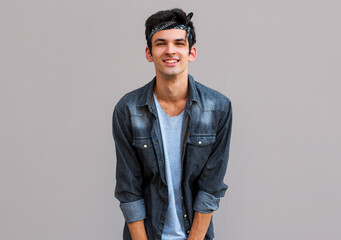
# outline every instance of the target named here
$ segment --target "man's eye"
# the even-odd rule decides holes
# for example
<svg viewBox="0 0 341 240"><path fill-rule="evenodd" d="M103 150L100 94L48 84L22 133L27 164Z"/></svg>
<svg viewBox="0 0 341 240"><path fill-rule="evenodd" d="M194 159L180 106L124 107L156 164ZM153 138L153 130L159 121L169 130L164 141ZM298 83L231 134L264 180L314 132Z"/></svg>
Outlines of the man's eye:
<svg viewBox="0 0 341 240"><path fill-rule="evenodd" d="M185 45L185 44L180 42L178 43L176 44L178 45Z"/></svg>
<svg viewBox="0 0 341 240"><path fill-rule="evenodd" d="M156 46L164 45L163 44L163 43L157 43Z"/></svg>

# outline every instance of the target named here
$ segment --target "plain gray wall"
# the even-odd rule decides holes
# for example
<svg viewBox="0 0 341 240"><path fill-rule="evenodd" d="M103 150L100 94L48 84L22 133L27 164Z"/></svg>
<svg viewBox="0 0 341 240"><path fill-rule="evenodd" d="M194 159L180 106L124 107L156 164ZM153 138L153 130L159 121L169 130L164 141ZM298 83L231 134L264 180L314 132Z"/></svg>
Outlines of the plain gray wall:
<svg viewBox="0 0 341 240"><path fill-rule="evenodd" d="M221 201L220 208L214 215L216 240L332 240L341 239L341 179L340 175L341 165L340 93L341 67L340 1L293 0L281 1L266 0L218 1L169 1L155 0L134 1L76 0L40 1L0 0L0 99L1 113L0 190L0 240L68 240L121 239L123 220L117 201L113 196L115 169L115 151L111 131L112 108L123 94L150 81L154 75L154 66L145 60L144 23L147 17L156 11L175 7L194 12L193 21L196 27L198 56L195 62L190 64L190 73L199 81L226 94L232 100L234 115L230 159L226 180L229 187L228 193Z"/></svg>

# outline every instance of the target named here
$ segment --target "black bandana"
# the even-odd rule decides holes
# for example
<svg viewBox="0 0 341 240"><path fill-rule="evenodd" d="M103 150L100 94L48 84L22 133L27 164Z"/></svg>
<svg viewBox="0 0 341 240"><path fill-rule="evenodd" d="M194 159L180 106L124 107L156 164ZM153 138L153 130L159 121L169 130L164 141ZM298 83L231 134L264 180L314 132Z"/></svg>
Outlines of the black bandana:
<svg viewBox="0 0 341 240"><path fill-rule="evenodd" d="M193 14L191 11L186 17L186 24L184 25L177 22L173 19L173 20L167 22L163 22L159 24L155 27L152 30L149 36L149 41L150 41L153 35L157 32L162 30L171 29L181 29L186 30L187 34L187 38L190 43L191 39L191 28L188 26Z"/></svg>

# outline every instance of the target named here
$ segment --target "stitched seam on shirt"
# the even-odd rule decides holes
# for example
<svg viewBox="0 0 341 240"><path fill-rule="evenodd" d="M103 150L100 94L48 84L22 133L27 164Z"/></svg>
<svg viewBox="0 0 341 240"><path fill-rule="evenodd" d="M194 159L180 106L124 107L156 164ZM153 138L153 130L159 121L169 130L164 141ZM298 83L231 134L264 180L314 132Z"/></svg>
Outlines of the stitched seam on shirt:
<svg viewBox="0 0 341 240"><path fill-rule="evenodd" d="M127 120L121 112L116 108L115 109L117 112L119 117L124 120Z"/></svg>

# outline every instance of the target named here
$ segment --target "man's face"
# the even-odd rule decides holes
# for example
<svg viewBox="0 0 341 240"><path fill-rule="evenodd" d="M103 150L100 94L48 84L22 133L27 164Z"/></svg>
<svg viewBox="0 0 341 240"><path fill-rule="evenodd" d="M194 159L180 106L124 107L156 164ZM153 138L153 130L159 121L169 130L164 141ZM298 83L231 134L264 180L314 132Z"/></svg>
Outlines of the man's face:
<svg viewBox="0 0 341 240"><path fill-rule="evenodd" d="M151 40L152 46L152 54L147 46L146 51L146 57L149 62L154 62L156 74L158 75L162 75L167 78L168 77L175 77L183 73L187 73L188 69L188 62L194 61L196 54L196 50L193 46L189 55L189 50L188 41L186 37L186 31L179 29L171 29L167 30L162 30L157 32L153 35Z"/></svg>

